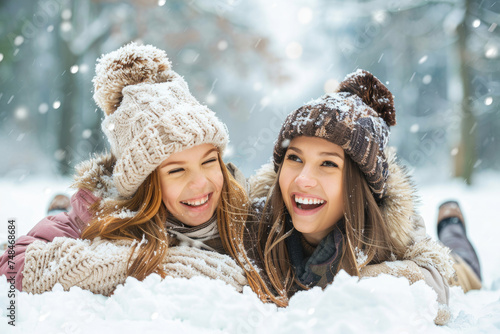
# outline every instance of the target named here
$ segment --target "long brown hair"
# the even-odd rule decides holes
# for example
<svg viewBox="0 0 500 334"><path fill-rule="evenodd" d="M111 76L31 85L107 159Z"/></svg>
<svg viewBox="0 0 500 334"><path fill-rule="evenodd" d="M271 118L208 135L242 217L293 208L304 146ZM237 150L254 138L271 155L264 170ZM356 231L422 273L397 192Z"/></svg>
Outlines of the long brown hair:
<svg viewBox="0 0 500 334"><path fill-rule="evenodd" d="M368 263L378 263L390 258L394 248L379 207L364 176L356 164L346 154L343 173L344 191L343 195L344 203L344 212L345 230L342 254L338 270L343 269L351 275L360 276L359 269ZM293 228L287 228L286 221L287 211L282 196L279 184L280 167L272 189L264 208L259 230L258 253L264 264L264 269L272 287L277 291L281 298L288 298L295 292L295 283L302 288L308 289L298 281L290 261L286 244L286 238L292 234ZM358 263L356 252L362 252L365 256L363 263Z"/></svg>
<svg viewBox="0 0 500 334"><path fill-rule="evenodd" d="M164 226L168 213L162 199L161 186L159 174L156 169L140 186L137 191L130 199L116 200L102 200L91 207L94 217L82 234L82 239L93 239L97 237L113 240L132 240L141 241L137 256L130 265L130 257L127 275L142 280L153 272L166 277L160 265L165 257L169 243L168 236ZM248 257L244 245L245 224L248 218L249 206L249 201L245 191L228 171L220 156L219 162L224 180L220 198L216 209L219 234L224 249L244 270L250 286L263 301L271 301L281 305L282 301L274 297ZM133 212L129 217L119 214L121 212ZM134 251L138 244L134 243Z"/></svg>
<svg viewBox="0 0 500 334"><path fill-rule="evenodd" d="M250 208L250 204L246 192L228 171L225 165L221 162L221 168L224 178L224 183L219 204L217 208L219 234L224 248L245 272L250 287L259 297L264 302L272 302L280 306L285 306L286 302L283 298L277 297L269 290L268 286L248 256L245 241L249 241L249 233L247 233L246 224L248 220Z"/></svg>

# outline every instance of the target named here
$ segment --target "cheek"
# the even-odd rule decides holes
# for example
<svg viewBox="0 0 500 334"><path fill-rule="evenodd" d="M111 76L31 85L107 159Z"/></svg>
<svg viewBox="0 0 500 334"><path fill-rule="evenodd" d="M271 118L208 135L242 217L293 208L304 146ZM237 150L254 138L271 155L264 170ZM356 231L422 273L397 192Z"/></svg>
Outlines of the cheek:
<svg viewBox="0 0 500 334"><path fill-rule="evenodd" d="M222 172L223 171L219 168L217 169L216 169L208 175L208 178L214 186L216 191L219 193L223 190L222 189L224 182L224 178Z"/></svg>
<svg viewBox="0 0 500 334"><path fill-rule="evenodd" d="M289 188L292 181L292 178L290 174L286 168L282 168L279 178L279 185L281 190L282 196L284 200L286 205L288 206L288 197L289 199L288 192Z"/></svg>
<svg viewBox="0 0 500 334"><path fill-rule="evenodd" d="M161 182L162 199L168 211L171 212L175 211L175 204L177 203L182 187L176 182L161 180Z"/></svg>
<svg viewBox="0 0 500 334"><path fill-rule="evenodd" d="M333 182L323 183L325 184L329 184L331 185L327 188L329 189L327 196L330 203L334 203L335 205L331 208L337 212L341 211L343 213L344 208L343 193L343 186L342 179L335 178L337 179Z"/></svg>

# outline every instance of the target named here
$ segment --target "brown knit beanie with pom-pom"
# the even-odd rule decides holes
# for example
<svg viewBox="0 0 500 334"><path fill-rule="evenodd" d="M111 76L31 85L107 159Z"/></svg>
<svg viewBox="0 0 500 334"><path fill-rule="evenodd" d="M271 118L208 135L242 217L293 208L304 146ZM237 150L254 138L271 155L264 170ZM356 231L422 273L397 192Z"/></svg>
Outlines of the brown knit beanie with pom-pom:
<svg viewBox="0 0 500 334"><path fill-rule="evenodd" d="M359 70L354 73L347 75L336 93L326 95L310 102L288 115L282 127L274 148L273 161L276 172L282 164L287 147L292 139L299 136L319 137L327 140L342 147L347 155L356 163L364 174L376 199L379 200L383 198L385 192L388 175L388 164L384 150L388 142L390 132L388 127L396 124L393 97L390 91L372 74L363 70Z"/></svg>
<svg viewBox="0 0 500 334"><path fill-rule="evenodd" d="M186 82L173 70L165 52L150 45L139 45L131 43L117 50L102 56L98 61L96 67L96 74L93 80L94 86L94 100L106 115L102 124L102 128L111 146L111 151L117 160L113 173L113 180L121 197L130 197L135 193L142 182L166 159L172 154L197 145L208 143L217 147L222 154L228 142L227 127L216 117L214 112L199 103L190 93Z"/></svg>

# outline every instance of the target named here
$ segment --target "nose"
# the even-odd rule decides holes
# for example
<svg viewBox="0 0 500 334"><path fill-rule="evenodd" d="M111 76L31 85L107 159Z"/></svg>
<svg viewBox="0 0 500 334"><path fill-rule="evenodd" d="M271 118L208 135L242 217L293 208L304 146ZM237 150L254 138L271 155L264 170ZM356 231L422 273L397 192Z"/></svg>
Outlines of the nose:
<svg viewBox="0 0 500 334"><path fill-rule="evenodd" d="M206 185L208 182L206 175L201 171L196 171L192 173L191 178L189 182L189 187L193 189L204 189Z"/></svg>
<svg viewBox="0 0 500 334"><path fill-rule="evenodd" d="M316 186L317 185L317 181L314 175L312 170L306 166L304 166L300 173L295 180L295 182L299 187L304 188L312 188Z"/></svg>

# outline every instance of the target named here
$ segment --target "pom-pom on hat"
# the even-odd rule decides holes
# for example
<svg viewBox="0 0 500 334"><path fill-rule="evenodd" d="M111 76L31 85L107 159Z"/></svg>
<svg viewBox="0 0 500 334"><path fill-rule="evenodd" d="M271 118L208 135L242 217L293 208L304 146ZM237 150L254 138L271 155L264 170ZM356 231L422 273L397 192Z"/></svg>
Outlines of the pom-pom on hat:
<svg viewBox="0 0 500 334"><path fill-rule="evenodd" d="M372 74L363 70L357 70L342 81L337 92L332 94L327 94L316 100L311 101L290 114L288 116L283 124L274 148L273 161L276 172L283 161L286 150L291 140L296 137L301 136L317 137L325 139L342 147L347 155L356 163L364 174L375 198L380 201L384 196L388 174L388 165L387 158L384 152L388 142L390 132L389 127L396 124L393 97L390 91Z"/></svg>
<svg viewBox="0 0 500 334"><path fill-rule="evenodd" d="M94 100L106 115L102 124L102 128L111 146L111 151L117 160L113 172L114 182L120 195L124 197L132 196L145 179L166 159L172 154L197 145L209 143L217 147L222 154L228 142L228 134L226 126L217 118L214 112L199 103L190 93L186 82L173 70L165 52L150 45L139 45L131 43L117 50L102 56L98 61L96 67L96 74L93 80L94 86Z"/></svg>

